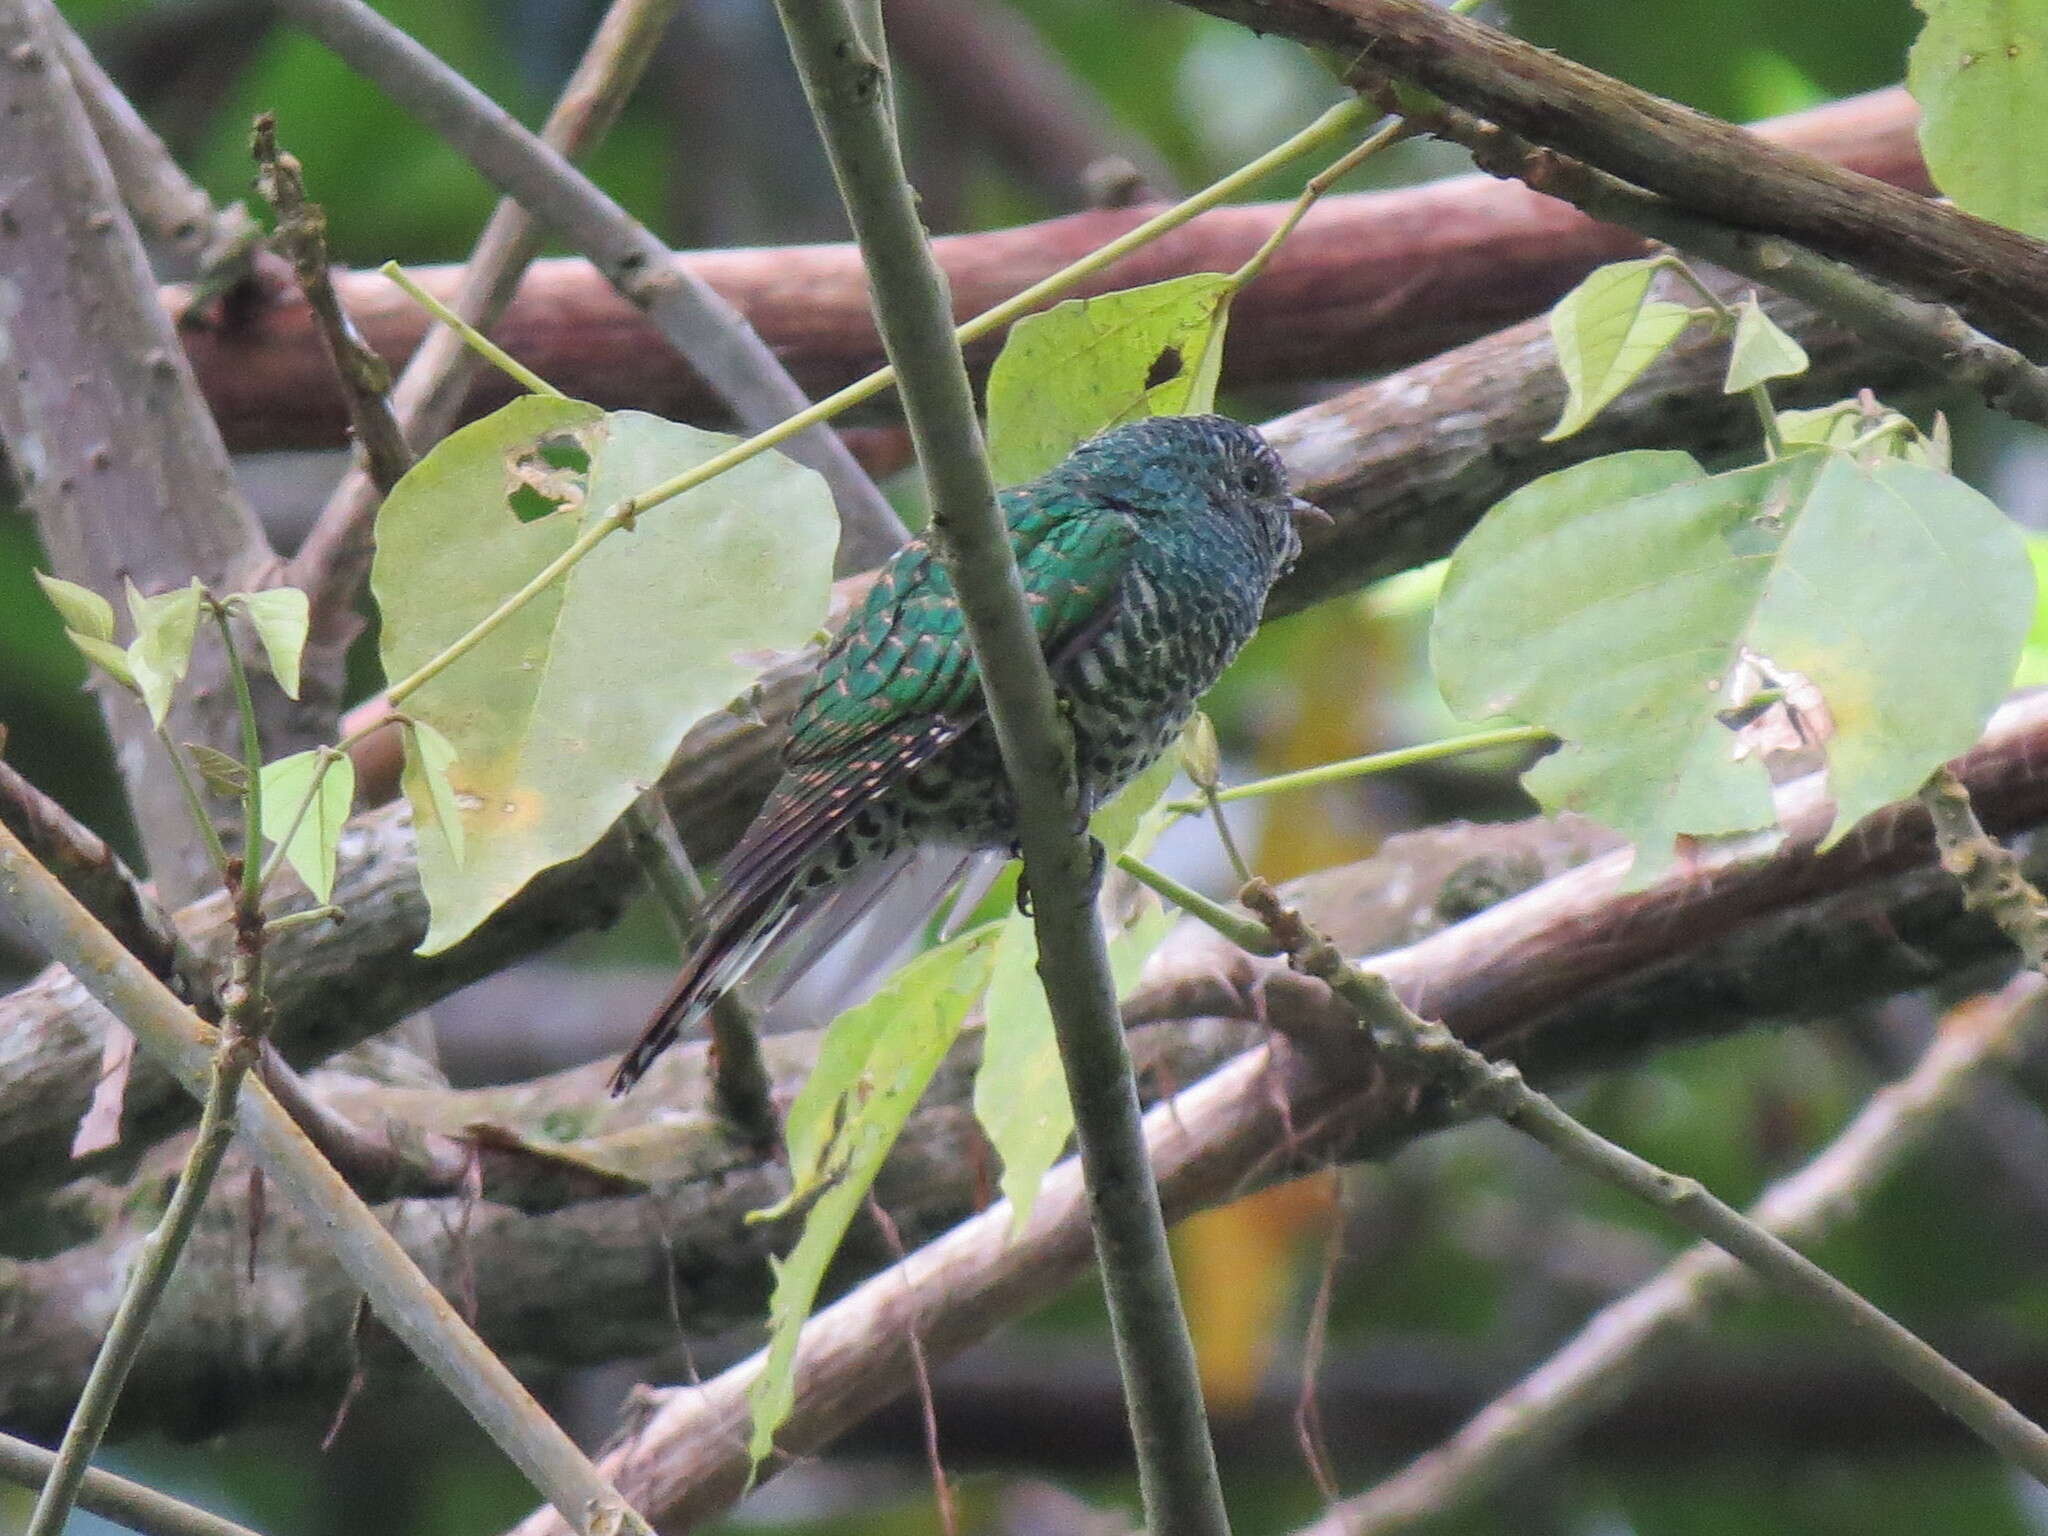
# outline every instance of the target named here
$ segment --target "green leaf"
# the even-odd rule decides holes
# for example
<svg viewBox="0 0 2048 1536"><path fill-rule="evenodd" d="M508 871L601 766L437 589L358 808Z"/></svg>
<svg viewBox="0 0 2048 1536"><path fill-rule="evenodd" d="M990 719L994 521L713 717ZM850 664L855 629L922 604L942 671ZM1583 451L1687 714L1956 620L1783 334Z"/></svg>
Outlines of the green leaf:
<svg viewBox="0 0 2048 1536"><path fill-rule="evenodd" d="M1050 1012L1036 968L1036 940L1031 920L1014 912L999 925L996 955L985 1004L987 1022L982 1061L976 1078L973 1108L1001 1162L1000 1190L1012 1205L1012 1234L1021 1233L1029 1221L1043 1179L1062 1154L1074 1126L1071 1102ZM1173 917L1149 897L1136 919L1109 944L1112 972L1119 997L1135 985L1145 963L1173 926Z"/></svg>
<svg viewBox="0 0 2048 1536"><path fill-rule="evenodd" d="M789 1110L786 1132L793 1191L788 1201L761 1216L764 1220L808 1199L811 1203L798 1241L786 1258L775 1263L766 1361L748 1396L754 1417L750 1449L756 1467L772 1453L774 1435L794 1405L793 1365L798 1334L811 1312L824 1274L908 1117L959 1032L967 1011L989 978L994 932L985 927L928 951L900 969L871 1000L839 1016L828 1029L812 1073Z"/></svg>
<svg viewBox="0 0 2048 1536"><path fill-rule="evenodd" d="M207 786L224 799L239 801L246 789L249 769L239 759L203 743L183 742L182 747L189 755Z"/></svg>
<svg viewBox="0 0 2048 1536"><path fill-rule="evenodd" d="M1079 443L1114 426L1158 414L1198 413L1212 410L1233 281L1225 275L1202 273L1094 297L1066 301L1014 324L987 384L990 464L999 485L1017 484L1049 470Z"/></svg>
<svg viewBox="0 0 2048 1536"><path fill-rule="evenodd" d="M1504 714L1557 732L1568 744L1532 769L1524 783L1548 809L1576 809L1628 836L1639 850L1632 882L1644 884L1671 862L1676 839L1771 827L1771 789L1750 716L1782 694L1771 723L1825 750L1839 837L1871 810L1912 791L1936 765L1970 746L2007 687L2032 607L2032 578L2017 531L1989 502L1947 475L1894 458L1863 465L1838 452L1812 452L1712 477L1682 453L1632 453L1596 460L1538 480L1494 508L1454 556L1431 639L1439 683L1453 708L1472 718Z"/></svg>
<svg viewBox="0 0 2048 1536"><path fill-rule="evenodd" d="M1723 392L1734 395L1771 379L1805 373L1810 363L1803 347L1766 315L1752 292L1739 307L1730 361Z"/></svg>
<svg viewBox="0 0 2048 1536"><path fill-rule="evenodd" d="M1686 306L1648 298L1649 289L1663 263L1656 257L1610 264L1594 271L1555 306L1549 318L1558 364L1570 391L1565 411L1543 440L1555 441L1577 433L1649 367L1688 325L1691 315Z"/></svg>
<svg viewBox="0 0 2048 1536"><path fill-rule="evenodd" d="M73 631L66 631L71 642L89 661L98 666L117 682L132 691L140 692L137 678L130 664L127 651L109 642Z"/></svg>
<svg viewBox="0 0 2048 1536"><path fill-rule="evenodd" d="M446 841L450 858L458 868L464 859L464 831L460 807L449 773L457 758L456 748L439 730L423 722L409 718L404 722L405 742L404 790L415 809L416 826L434 825Z"/></svg>
<svg viewBox="0 0 2048 1536"><path fill-rule="evenodd" d="M263 765L259 774L262 793L262 832L267 843L284 845L285 858L319 903L330 901L335 877L337 845L354 797L355 769L348 755L319 749L299 753Z"/></svg>
<svg viewBox="0 0 2048 1536"><path fill-rule="evenodd" d="M1000 1188L1013 1205L1013 1233L1025 1227L1044 1176L1060 1156L1074 1127L1071 1104L1049 1009L1036 969L1036 940L1032 921L1012 909L1001 922L985 1008L985 1039L973 1097L974 1111L1002 1165ZM1181 754L1177 745L1096 814L1090 824L1110 860L1140 837L1150 842L1147 818L1173 780ZM1136 982L1139 971L1171 926L1171 920L1148 895L1139 914L1110 944L1112 970L1119 996Z"/></svg>
<svg viewBox="0 0 2048 1536"><path fill-rule="evenodd" d="M2048 171L2035 148L2048 137L2048 0L1919 0L1928 18L1908 57L1907 86L1921 107L1920 142L1932 178L1941 191L1967 211L2038 238L2048 237Z"/></svg>
<svg viewBox="0 0 2048 1536"><path fill-rule="evenodd" d="M2048 535L2029 531L2023 535L2037 588L2037 603L2013 683L2016 688L2038 687L2048 683Z"/></svg>
<svg viewBox="0 0 2048 1536"><path fill-rule="evenodd" d="M461 939L540 870L586 850L663 770L686 730L748 688L770 653L801 648L824 619L837 527L829 494L815 473L767 453L644 515L631 530L614 534L459 662L404 701L405 712L440 731L457 754L445 770L463 835L420 840L419 864L432 915L421 953L436 953ZM607 415L585 402L528 396L446 438L396 486L379 514L373 588L383 614L382 653L387 676L406 675L472 628L572 543L590 520L621 500L733 446L736 440L632 411ZM437 817L430 777L413 772L406 783L418 820Z"/></svg>
<svg viewBox="0 0 2048 1536"><path fill-rule="evenodd" d="M275 587L252 593L234 594L227 602L239 606L247 616L267 656L273 674L288 698L299 698L301 658L309 630L309 608L307 595L297 588Z"/></svg>
<svg viewBox="0 0 2048 1536"><path fill-rule="evenodd" d="M59 614L66 627L71 633L110 643L114 636L115 615L111 605L95 591L82 585L36 571L35 579Z"/></svg>
<svg viewBox="0 0 2048 1536"><path fill-rule="evenodd" d="M177 684L186 675L195 638L203 589L196 577L188 586L145 599L130 582L126 584L127 601L137 634L126 653L135 683L156 726L163 725Z"/></svg>

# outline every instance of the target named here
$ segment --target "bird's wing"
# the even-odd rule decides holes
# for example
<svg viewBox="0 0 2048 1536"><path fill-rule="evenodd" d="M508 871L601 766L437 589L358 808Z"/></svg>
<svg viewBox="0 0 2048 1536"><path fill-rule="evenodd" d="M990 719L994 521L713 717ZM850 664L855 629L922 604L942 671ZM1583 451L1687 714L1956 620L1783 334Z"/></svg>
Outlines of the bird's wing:
<svg viewBox="0 0 2048 1536"><path fill-rule="evenodd" d="M926 545L917 541L891 561L837 641L792 722L784 779L728 863L726 891L735 899L794 876L803 863L880 796L930 762L982 716L985 706L964 625L946 571ZM1053 659L1069 653L1107 622L1115 590L1137 541L1135 527L1127 515L1011 492L1004 497L1022 581L1042 648Z"/></svg>
<svg viewBox="0 0 2048 1536"><path fill-rule="evenodd" d="M858 614L846 627L794 719L786 761L793 771L814 763L835 763L905 750L925 759L979 717L985 707L962 617L944 567L921 541L907 548L876 582ZM1036 499L1013 491L1005 497L1021 581L1042 650L1054 661L1088 640L1113 613L1114 596L1137 540L1134 522L1127 514L1057 498ZM929 729L940 719L954 726L944 740L932 741Z"/></svg>

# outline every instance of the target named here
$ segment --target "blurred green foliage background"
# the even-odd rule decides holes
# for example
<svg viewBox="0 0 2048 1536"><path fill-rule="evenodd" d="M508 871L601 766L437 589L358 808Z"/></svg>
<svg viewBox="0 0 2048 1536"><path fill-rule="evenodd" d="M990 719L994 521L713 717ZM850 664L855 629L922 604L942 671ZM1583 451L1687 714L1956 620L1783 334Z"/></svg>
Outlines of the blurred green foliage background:
<svg viewBox="0 0 2048 1536"><path fill-rule="evenodd" d="M1327 1362L1333 1461L1347 1491L1392 1468L1537 1359L1598 1304L1646 1275L1676 1243L1653 1219L1499 1136L1477 1129L1190 1225L1180 1244L1217 1399L1228 1482L1244 1536L1289 1530L1320 1508L1287 1424L1331 1211L1347 1223ZM1593 1434L1579 1454L1518 1484L1511 1499L1444 1532L1672 1536L1943 1531L1989 1536L2048 1530L2048 1497L1884 1390L1862 1417L1840 1383L1873 1384L1854 1352L1787 1306L1751 1304L1667 1365L1664 1419ZM317 47L247 0L66 0L63 9L217 198L246 195L248 120L270 109L328 213L336 257L356 265L460 259L494 199L467 166ZM766 0L694 3L591 169L603 185L676 246L836 239L844 228ZM285 1536L364 1530L463 1536L500 1529L531 1505L522 1482L436 1393L376 1371L329 1453L317 1449L331 1403L192 1447L146 1440L121 1447L115 1464ZM1512 0L1500 18L1523 36L1648 88L1741 121L1897 81L1917 21L1907 0L1793 4L1748 0ZM1326 72L1300 51L1155 0L1014 0L1040 40L1189 188L1261 151L1337 94ZM1579 1105L1599 1128L1741 1201L1826 1138L1883 1073L1866 1030L1835 1023L1694 1047L1586 1089ZM2043 1213L1953 1143L1892 1184L1821 1257L1938 1343L2021 1370L2048 1346ZM1436 733L1441 713L1420 663L1418 603L1369 594L1278 625L1255 645L1215 701L1227 750L1240 773L1294 766ZM36 552L26 519L0 508L0 711L10 760L110 836L125 835L82 670L26 577ZM528 121L538 121L600 11L582 0L395 0L385 11ZM913 1533L937 1529L915 1436L905 1429L785 1479L729 1528L776 1533ZM1287 804L1260 829L1262 867L1278 876L1354 858L1418 818L1511 812L1518 802L1496 775L1438 775ZM910 71L902 75L911 156L935 230L986 228L1069 211L1023 182ZM969 1530L1073 1529L1004 1523L1017 1478L1046 1478L1087 1499L1134 1508L1115 1445L1087 1444L1020 1390L1009 1455L959 1460ZM1074 1393L1107 1392L1108 1340L1086 1287L976 1358L982 1395L1001 1402L1004 1375L1069 1360ZM585 1434L602 1435L621 1380L552 1382L552 1400ZM1373 161L1366 180L1412 179L1456 170L1457 157L1423 144ZM660 944L631 934L591 954L661 959ZM1227 403L1252 419L1293 402L1279 394ZM26 1498L0 1490L0 1531L26 1515ZM1354 1397L1391 1415L1378 1427L1342 1409ZM747 1345L736 1339L706 1346L706 1365Z"/></svg>

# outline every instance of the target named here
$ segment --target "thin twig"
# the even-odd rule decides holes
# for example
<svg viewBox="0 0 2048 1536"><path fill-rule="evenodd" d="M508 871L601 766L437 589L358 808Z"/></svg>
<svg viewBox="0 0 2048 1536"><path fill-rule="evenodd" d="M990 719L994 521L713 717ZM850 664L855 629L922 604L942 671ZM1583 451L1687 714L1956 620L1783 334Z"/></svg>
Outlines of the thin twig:
<svg viewBox="0 0 2048 1536"><path fill-rule="evenodd" d="M89 1468L79 1486L75 1506L146 1536L258 1536L253 1531L223 1517L114 1474ZM45 1484L55 1466L57 1456L48 1450L0 1430L0 1478L34 1490Z"/></svg>
<svg viewBox="0 0 2048 1536"><path fill-rule="evenodd" d="M1586 1424L1650 1371L1670 1344L1690 1335L1725 1300L1755 1288L1756 1277L1720 1248L1705 1242L1691 1247L1646 1283L1602 1308L1550 1358L1479 1412L1450 1439L1372 1489L1334 1508L1302 1536L1393 1536L1453 1516L1566 1447ZM1811 1247L1843 1226L1869 1194L1937 1132L1945 1118L1963 1109L1987 1071L2010 1066L2044 1027L2046 988L2031 974L2014 981L1997 998L1977 1000L1952 1015L1908 1075L1876 1092L1832 1142L1797 1172L1774 1183L1751 1208L1750 1219L1777 1236Z"/></svg>
<svg viewBox="0 0 2048 1536"><path fill-rule="evenodd" d="M370 477L354 467L335 488L288 567L288 582L308 592L311 618L307 666L338 674L347 646L359 628L354 606L372 555L370 528L381 497ZM542 129L542 140L572 160L604 137L642 76L679 0L613 0ZM514 199L498 203L471 253L450 307L469 324L486 329L500 318L543 240L541 228ZM456 336L430 329L402 371L389 397L404 439L431 445L450 430L476 371L475 359Z"/></svg>
<svg viewBox="0 0 2048 1536"><path fill-rule="evenodd" d="M2048 1434L2003 1398L1959 1368L1909 1330L1786 1243L1710 1193L1698 1181L1669 1173L1589 1130L1528 1083L1513 1064L1493 1062L1461 1041L1439 1022L1426 1021L1405 1008L1384 978L1353 965L1261 882L1253 882L1242 897L1287 948L1292 966L1322 981L1353 1010L1387 1060L1445 1088L1463 1105L1491 1114L1583 1170L1641 1199L1738 1258L1779 1289L1816 1306L1866 1344L1884 1364L1961 1420L2002 1455L2040 1481L2048 1482Z"/></svg>
<svg viewBox="0 0 2048 1536"><path fill-rule="evenodd" d="M266 111L255 119L251 148L258 167L257 186L278 217L273 243L288 260L317 323L345 399L356 441L372 481L386 495L412 464L412 450L387 398L391 383L389 366L368 346L343 307L333 284L328 257L325 208L307 198L301 163L277 144L275 115Z"/></svg>
<svg viewBox="0 0 2048 1536"><path fill-rule="evenodd" d="M483 1345L370 1209L360 1200L259 1082L248 1085L238 1100L237 1128L267 1176L327 1232L336 1258L386 1322L579 1532L610 1523L640 1536L652 1531L536 1402L499 1358ZM0 825L0 899L97 1000L132 1030L144 1048L175 1073L188 1091L204 1096L209 1086L212 1033L132 957Z"/></svg>
<svg viewBox="0 0 2048 1536"><path fill-rule="evenodd" d="M886 77L841 0L777 0L779 13L866 262L880 325L930 494L937 543L956 592L1018 810L1018 832L1033 901L1041 971L1069 1088L1115 1340L1128 1396L1148 1526L1175 1536L1223 1536L1228 1530L1193 1354L1175 1283L1104 940L1095 912L1093 858L1074 815L1077 798L1072 756L997 502L947 294L903 170Z"/></svg>
<svg viewBox="0 0 2048 1536"><path fill-rule="evenodd" d="M756 432L804 410L810 403L775 356L736 309L674 258L670 250L557 152L455 71L360 0L281 0L280 8L418 119L494 184L591 259L623 296L645 311L680 354L713 385L748 430ZM908 537L900 520L836 435L821 427L791 437L788 452L824 476L833 493L845 534L864 554L861 564L876 564Z"/></svg>
<svg viewBox="0 0 2048 1536"><path fill-rule="evenodd" d="M2022 876L2017 856L1986 833L1975 813L1968 791L1952 769L1945 767L1933 774L1918 795L1932 822L1943 865L1962 885L1967 907L1985 912L2018 948L2031 970L2042 971L2048 964L2048 900Z"/></svg>

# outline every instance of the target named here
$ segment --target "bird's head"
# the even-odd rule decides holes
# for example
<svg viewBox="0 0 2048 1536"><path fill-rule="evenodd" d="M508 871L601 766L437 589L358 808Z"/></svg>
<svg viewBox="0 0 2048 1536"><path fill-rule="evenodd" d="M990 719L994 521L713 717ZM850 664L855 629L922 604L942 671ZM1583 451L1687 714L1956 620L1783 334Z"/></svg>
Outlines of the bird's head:
<svg viewBox="0 0 2048 1536"><path fill-rule="evenodd" d="M1069 473L1086 481L1091 494L1149 520L1222 519L1239 527L1268 558L1274 578L1291 567L1300 550L1299 524L1309 521L1329 522L1328 514L1290 492L1286 471L1275 451L1257 429L1220 415L1157 416L1112 429L1080 445L1055 474Z"/></svg>

